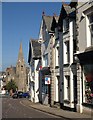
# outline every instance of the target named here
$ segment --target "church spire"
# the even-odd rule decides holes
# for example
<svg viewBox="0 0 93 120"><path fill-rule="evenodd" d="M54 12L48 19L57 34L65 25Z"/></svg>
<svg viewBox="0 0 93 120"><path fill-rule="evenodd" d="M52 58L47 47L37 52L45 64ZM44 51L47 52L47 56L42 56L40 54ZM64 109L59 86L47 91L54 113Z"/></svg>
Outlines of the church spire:
<svg viewBox="0 0 93 120"><path fill-rule="evenodd" d="M16 77L17 81L16 81L18 88L19 91L26 91L26 68L24 59L23 54L22 46L22 42L21 41L18 55L18 58L16 66Z"/></svg>
<svg viewBox="0 0 93 120"><path fill-rule="evenodd" d="M23 52L22 47L22 43L21 41L20 45L18 57L18 62L23 61L24 61Z"/></svg>

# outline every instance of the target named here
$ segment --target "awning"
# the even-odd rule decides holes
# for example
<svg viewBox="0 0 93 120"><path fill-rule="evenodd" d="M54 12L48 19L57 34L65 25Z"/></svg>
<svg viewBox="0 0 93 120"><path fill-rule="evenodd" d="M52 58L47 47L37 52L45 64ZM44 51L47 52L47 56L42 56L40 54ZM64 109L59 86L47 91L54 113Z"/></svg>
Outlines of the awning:
<svg viewBox="0 0 93 120"><path fill-rule="evenodd" d="M93 63L93 51L87 51L89 52L85 52L78 54L77 55L81 64L85 64L88 63L86 64L90 63L88 64Z"/></svg>

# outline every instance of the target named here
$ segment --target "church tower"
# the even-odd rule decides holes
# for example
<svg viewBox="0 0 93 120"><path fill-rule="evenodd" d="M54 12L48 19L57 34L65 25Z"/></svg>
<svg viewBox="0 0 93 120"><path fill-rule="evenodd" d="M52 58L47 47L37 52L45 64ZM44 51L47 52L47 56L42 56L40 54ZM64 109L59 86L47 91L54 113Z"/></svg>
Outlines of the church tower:
<svg viewBox="0 0 93 120"><path fill-rule="evenodd" d="M24 91L22 92L26 91L26 68L24 59L23 55L22 46L22 42L20 45L19 51L18 58L16 66L16 80L18 88L18 91Z"/></svg>

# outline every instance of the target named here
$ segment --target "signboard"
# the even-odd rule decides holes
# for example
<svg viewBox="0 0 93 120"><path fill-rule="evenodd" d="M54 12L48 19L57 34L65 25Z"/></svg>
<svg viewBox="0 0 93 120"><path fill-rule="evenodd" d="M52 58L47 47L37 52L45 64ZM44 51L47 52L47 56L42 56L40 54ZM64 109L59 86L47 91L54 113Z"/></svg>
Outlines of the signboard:
<svg viewBox="0 0 93 120"><path fill-rule="evenodd" d="M45 84L50 84L50 77L45 77Z"/></svg>

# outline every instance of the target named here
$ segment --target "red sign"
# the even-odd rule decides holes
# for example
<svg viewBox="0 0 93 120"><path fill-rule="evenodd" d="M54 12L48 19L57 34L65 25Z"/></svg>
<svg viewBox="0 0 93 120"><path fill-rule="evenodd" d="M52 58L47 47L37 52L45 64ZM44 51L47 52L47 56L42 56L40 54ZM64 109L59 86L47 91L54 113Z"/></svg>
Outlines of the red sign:
<svg viewBox="0 0 93 120"><path fill-rule="evenodd" d="M39 69L40 71L42 68L42 66L40 66Z"/></svg>

